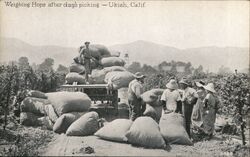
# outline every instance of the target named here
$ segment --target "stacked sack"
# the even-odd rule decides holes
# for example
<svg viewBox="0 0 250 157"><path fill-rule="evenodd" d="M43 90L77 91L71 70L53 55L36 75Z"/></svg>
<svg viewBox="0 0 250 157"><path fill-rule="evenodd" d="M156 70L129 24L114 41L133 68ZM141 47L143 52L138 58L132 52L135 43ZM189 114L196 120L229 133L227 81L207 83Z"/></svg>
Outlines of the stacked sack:
<svg viewBox="0 0 250 157"><path fill-rule="evenodd" d="M165 89L156 88L158 89L152 89L143 93L141 96L144 102L145 104L146 102L146 109L143 114L144 116L148 116L152 118L157 122L159 122L160 119L162 114L162 106L160 102L160 99L162 94L164 90Z"/></svg>
<svg viewBox="0 0 250 157"><path fill-rule="evenodd" d="M22 125L29 126L45 126L46 128L51 130L53 126L53 124L57 119L58 117L53 108L50 101L46 98L48 98L45 93L38 91L34 90L30 90L29 92L28 90L26 97L21 103L20 107L21 111L20 118L20 122Z"/></svg>
<svg viewBox="0 0 250 157"><path fill-rule="evenodd" d="M65 133L69 126L75 121L83 115L88 112L91 103L91 99L84 93L80 92L63 92L43 93L39 91L29 91L26 98L22 101L21 105L21 109L20 122L22 125L31 126L46 126L48 130L52 130L57 133Z"/></svg>
<svg viewBox="0 0 250 157"><path fill-rule="evenodd" d="M89 79L89 83L94 84L102 84L107 83L111 85L114 89L118 89L124 87L128 87L129 82L133 80L134 79L134 75L133 74L129 72L124 68L125 62L123 59L119 58L119 56L111 55L109 51L105 46L101 45L90 45L89 48L91 54L93 58L92 60L91 58L91 68L92 70L91 75ZM74 61L69 68L70 73L67 74L65 79L67 84L73 84L75 81L79 84L85 84L86 82L84 75L85 73L85 69L83 61L79 56L78 56L74 58Z"/></svg>

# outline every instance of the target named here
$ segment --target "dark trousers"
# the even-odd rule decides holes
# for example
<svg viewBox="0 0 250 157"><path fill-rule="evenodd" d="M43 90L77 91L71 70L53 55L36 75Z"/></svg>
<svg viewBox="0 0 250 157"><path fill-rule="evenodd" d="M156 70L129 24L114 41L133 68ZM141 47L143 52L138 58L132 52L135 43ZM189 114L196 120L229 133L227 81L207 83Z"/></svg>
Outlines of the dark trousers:
<svg viewBox="0 0 250 157"><path fill-rule="evenodd" d="M133 100L128 100L129 106L129 116L132 121L134 121L134 120L142 115L146 108L146 105L142 103L143 102L137 99Z"/></svg>
<svg viewBox="0 0 250 157"><path fill-rule="evenodd" d="M184 106L184 116L185 120L186 130L190 138L191 133L190 135L191 125L191 117L193 109L193 106L195 105L187 104L183 104Z"/></svg>

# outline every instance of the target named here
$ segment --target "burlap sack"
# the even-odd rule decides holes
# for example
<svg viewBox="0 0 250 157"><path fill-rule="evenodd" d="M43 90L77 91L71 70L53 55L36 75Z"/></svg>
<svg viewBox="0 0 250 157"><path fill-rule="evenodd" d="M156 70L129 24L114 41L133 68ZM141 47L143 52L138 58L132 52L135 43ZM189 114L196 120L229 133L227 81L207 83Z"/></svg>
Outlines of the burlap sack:
<svg viewBox="0 0 250 157"><path fill-rule="evenodd" d="M105 80L104 81L109 84L113 84L112 85L114 89L119 89L123 87L128 87L129 83L134 79L135 79L134 74L131 73L127 71L111 71L113 72L108 72L105 77Z"/></svg>
<svg viewBox="0 0 250 157"><path fill-rule="evenodd" d="M102 58L100 63L102 63L100 64L104 67L119 66L124 66L125 65L125 61L122 59L118 57L105 57L107 58Z"/></svg>
<svg viewBox="0 0 250 157"><path fill-rule="evenodd" d="M86 113L84 112L80 112L82 113L76 112L72 112L70 113L66 113L60 116L56 121L53 127L53 131L57 133L65 133L69 126L80 117Z"/></svg>
<svg viewBox="0 0 250 157"><path fill-rule="evenodd" d="M45 109L46 117L47 115L52 122L53 123L55 123L58 118L58 116L55 111L52 105L50 103L49 105L45 105Z"/></svg>
<svg viewBox="0 0 250 157"><path fill-rule="evenodd" d="M60 92L46 93L46 94L48 97L48 99L51 103L56 112L59 116L63 114L63 113L76 112L83 112L88 111L89 108L91 104L91 99L85 93L79 92L69 92L64 91Z"/></svg>
<svg viewBox="0 0 250 157"><path fill-rule="evenodd" d="M177 113L171 112L173 113L163 114L162 116L159 124L161 133L165 140L169 143L188 145L192 145L192 141L190 140L188 135L185 129L184 124L184 119L182 115Z"/></svg>
<svg viewBox="0 0 250 157"><path fill-rule="evenodd" d="M67 129L66 134L68 136L84 136L93 135L99 128L98 118L99 119L98 113L97 113L93 111L85 114L78 119L70 125L71 126Z"/></svg>
<svg viewBox="0 0 250 157"><path fill-rule="evenodd" d="M163 89L157 88L159 89L152 89L143 93L141 96L144 102L151 105L152 106L159 106L160 104L159 102L160 98L164 91L164 89Z"/></svg>
<svg viewBox="0 0 250 157"><path fill-rule="evenodd" d="M95 133L95 136L97 136L103 139L114 141L121 142L126 142L127 140L126 136L125 136L127 131L129 130L133 122L131 120L127 119L116 119L106 125L100 129Z"/></svg>
<svg viewBox="0 0 250 157"><path fill-rule="evenodd" d="M40 91L34 90L29 90L27 93L27 97L35 97L36 98L47 99L47 96L45 95L46 94Z"/></svg>
<svg viewBox="0 0 250 157"><path fill-rule="evenodd" d="M21 125L30 126L42 126L43 124L41 120L38 119L41 118L41 117L29 112L21 112L20 115L20 123Z"/></svg>
<svg viewBox="0 0 250 157"><path fill-rule="evenodd" d="M85 67L83 65L75 63L72 63L69 68L69 70L70 72L83 73L85 72Z"/></svg>
<svg viewBox="0 0 250 157"><path fill-rule="evenodd" d="M21 112L28 112L33 113L39 115L44 115L45 113L45 105L50 104L50 101L46 99L37 98L31 97L27 97L22 101L21 106Z"/></svg>
<svg viewBox="0 0 250 157"><path fill-rule="evenodd" d="M67 84L74 84L72 83L77 82L79 84L85 84L85 77L84 76L79 74L75 72L71 72L67 74L65 78Z"/></svg>
<svg viewBox="0 0 250 157"><path fill-rule="evenodd" d="M165 142L160 132L158 124L150 117L138 117L133 123L130 129L126 134L126 136L128 140L129 143L140 146L152 148L165 148L166 146Z"/></svg>
<svg viewBox="0 0 250 157"><path fill-rule="evenodd" d="M104 83L105 76L108 72L115 71L123 71L127 70L123 67L117 66L113 66L111 67L107 67L103 69L96 69L92 71L91 76L91 77L93 81L93 83L98 84L104 84L105 82Z"/></svg>

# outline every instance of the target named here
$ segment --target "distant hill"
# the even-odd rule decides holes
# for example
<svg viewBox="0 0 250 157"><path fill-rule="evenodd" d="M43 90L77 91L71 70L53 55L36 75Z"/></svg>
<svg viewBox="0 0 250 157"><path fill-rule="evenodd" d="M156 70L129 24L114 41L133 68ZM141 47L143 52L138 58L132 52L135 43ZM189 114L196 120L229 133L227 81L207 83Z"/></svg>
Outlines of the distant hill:
<svg viewBox="0 0 250 157"><path fill-rule="evenodd" d="M210 71L217 72L220 66L223 65L232 69L240 69L238 70L248 69L249 65L249 48L227 47L204 47L185 49L179 49L172 47L157 44L145 41L141 40L126 44L115 45L108 48L120 51L124 53L128 53L130 57L130 61L139 61L147 64L156 65L163 61L169 62L172 60L178 61L191 62L193 66L197 67L201 65L206 69Z"/></svg>
<svg viewBox="0 0 250 157"><path fill-rule="evenodd" d="M58 63L59 64L68 65L73 62L73 58L78 54L77 49L78 48L72 48L57 46L43 45L45 46L37 46L31 45L18 39L12 38L1 38L0 49L1 47L0 56L0 60L6 61L15 60L22 56L27 56L29 59L30 63L34 62L38 64L42 62L45 58L50 57L54 59L57 66Z"/></svg>
<svg viewBox="0 0 250 157"><path fill-rule="evenodd" d="M116 51L120 51L122 56L126 53L129 53L130 62L137 61L141 63L150 65L154 66L158 64L163 61L167 61L168 62L172 60L178 61L191 62L193 66L203 65L204 69L209 69L209 71L217 72L219 67L223 65L232 69L246 70L249 66L249 48L225 47L204 47L185 49L179 49L146 41L139 40L134 42L123 44L115 45L108 47L111 52ZM4 61L15 60L22 56L26 56L30 59L30 64L34 62L38 64L42 62L45 58L50 57L54 59L56 65L61 64L68 66L72 63L73 59L78 53L76 48L57 46L46 45L42 46L37 46L31 45L18 39L12 38L1 38L0 49L1 47L0 56L0 61Z"/></svg>

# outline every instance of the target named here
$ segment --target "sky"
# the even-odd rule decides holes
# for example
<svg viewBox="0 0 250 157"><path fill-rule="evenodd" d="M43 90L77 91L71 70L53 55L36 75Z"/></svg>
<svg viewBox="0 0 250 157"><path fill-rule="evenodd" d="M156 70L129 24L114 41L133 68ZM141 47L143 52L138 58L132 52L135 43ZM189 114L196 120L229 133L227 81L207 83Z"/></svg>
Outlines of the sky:
<svg viewBox="0 0 250 157"><path fill-rule="evenodd" d="M239 47L249 47L249 1L158 1L154 2L145 0L146 4L144 8L75 8L44 8L40 9L36 8L14 8L6 7L4 1L7 0L2 0L0 11L1 37L10 37L17 38L34 45L57 45L71 47L77 47L87 41L102 44L109 46L117 44L129 43L138 40L144 40L166 45L182 49L206 46L215 46L224 47L228 46ZM89 1L77 1L80 3L97 3L98 1ZM109 3L104 1L100 1L102 3ZM131 2L125 1L128 5Z"/></svg>

